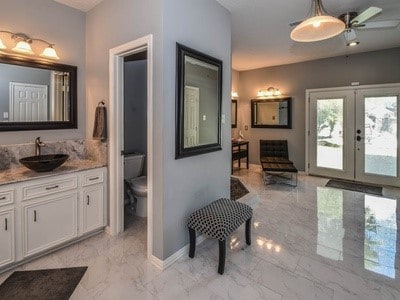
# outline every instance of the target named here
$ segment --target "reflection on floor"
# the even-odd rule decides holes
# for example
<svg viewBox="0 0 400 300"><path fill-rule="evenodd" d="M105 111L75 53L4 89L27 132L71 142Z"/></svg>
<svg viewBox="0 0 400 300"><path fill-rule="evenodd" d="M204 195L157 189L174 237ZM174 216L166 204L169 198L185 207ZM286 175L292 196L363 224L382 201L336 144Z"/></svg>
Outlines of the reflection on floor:
<svg viewBox="0 0 400 300"><path fill-rule="evenodd" d="M223 277L217 273L218 253L218 242L208 239L198 247L194 259L183 257L171 267L162 272L148 263L145 256L146 224L145 219L133 224L120 237L113 237L103 234L28 264L22 268L27 269L88 265L89 269L73 295L73 299L248 299L400 299L400 264L398 235L400 222L400 192L396 190L384 190L385 198L354 192L324 187L327 179L300 175L297 188L284 185L263 185L260 172L256 170L250 171L243 169L235 173L251 192L258 195L259 201L254 207L252 247L245 246L244 225L231 237L227 254L227 261ZM6 277L0 276L1 283Z"/></svg>

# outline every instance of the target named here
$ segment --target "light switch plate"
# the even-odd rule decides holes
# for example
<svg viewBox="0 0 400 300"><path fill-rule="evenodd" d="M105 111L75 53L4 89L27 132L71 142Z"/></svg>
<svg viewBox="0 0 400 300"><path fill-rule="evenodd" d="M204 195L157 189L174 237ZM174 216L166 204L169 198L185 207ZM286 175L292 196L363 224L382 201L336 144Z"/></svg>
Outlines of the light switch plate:
<svg viewBox="0 0 400 300"><path fill-rule="evenodd" d="M222 114L221 119L222 124L225 124L225 114Z"/></svg>
<svg viewBox="0 0 400 300"><path fill-rule="evenodd" d="M3 117L4 119L8 119L9 117L9 113L7 112L3 112Z"/></svg>

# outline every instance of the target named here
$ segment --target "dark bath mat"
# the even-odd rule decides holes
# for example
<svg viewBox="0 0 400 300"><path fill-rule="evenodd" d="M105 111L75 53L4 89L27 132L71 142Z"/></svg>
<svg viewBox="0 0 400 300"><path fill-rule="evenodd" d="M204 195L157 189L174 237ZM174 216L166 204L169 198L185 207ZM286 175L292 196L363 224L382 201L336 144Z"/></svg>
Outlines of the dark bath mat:
<svg viewBox="0 0 400 300"><path fill-rule="evenodd" d="M250 192L247 189L239 179L231 177L230 190L231 200L233 200L235 201L240 198L244 196Z"/></svg>
<svg viewBox="0 0 400 300"><path fill-rule="evenodd" d="M343 189L370 194L381 196L382 196L382 187L369 185L365 184L348 181L330 179L326 185L326 187L330 187Z"/></svg>
<svg viewBox="0 0 400 300"><path fill-rule="evenodd" d="M48 300L52 299L56 300L69 299L85 273L88 267L76 267L74 268L50 269L28 271L17 271L11 274L0 286L0 299L17 300L24 300L33 299Z"/></svg>

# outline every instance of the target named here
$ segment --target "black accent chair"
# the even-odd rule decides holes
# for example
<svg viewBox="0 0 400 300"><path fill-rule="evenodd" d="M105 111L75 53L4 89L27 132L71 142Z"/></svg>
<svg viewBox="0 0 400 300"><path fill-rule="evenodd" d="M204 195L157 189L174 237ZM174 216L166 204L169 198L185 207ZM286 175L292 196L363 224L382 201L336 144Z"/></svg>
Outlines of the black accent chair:
<svg viewBox="0 0 400 300"><path fill-rule="evenodd" d="M297 179L298 171L294 165L292 161L289 160L288 145L287 140L260 140L260 160L263 171L263 175L264 183L267 184L278 181L272 179L272 177L283 179L289 179L290 181L290 185L297 186ZM290 173L290 178L283 176L284 173ZM287 183L287 180L286 181L282 181L282 183ZM295 178L295 182L293 183L294 180L293 175Z"/></svg>

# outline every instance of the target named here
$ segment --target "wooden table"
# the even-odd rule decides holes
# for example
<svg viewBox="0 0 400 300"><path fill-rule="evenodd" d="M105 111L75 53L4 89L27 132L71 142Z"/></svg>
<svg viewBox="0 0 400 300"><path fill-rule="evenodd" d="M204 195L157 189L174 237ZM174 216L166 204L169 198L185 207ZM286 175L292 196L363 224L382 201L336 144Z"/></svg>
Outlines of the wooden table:
<svg viewBox="0 0 400 300"><path fill-rule="evenodd" d="M249 167L249 142L247 141L232 141L232 154L231 171L233 174L233 165L234 161L238 160L238 165L240 169L241 162L241 159L245 158L246 160L246 164L247 170Z"/></svg>

